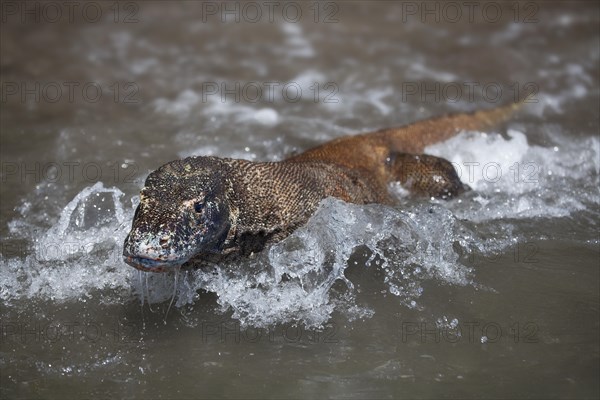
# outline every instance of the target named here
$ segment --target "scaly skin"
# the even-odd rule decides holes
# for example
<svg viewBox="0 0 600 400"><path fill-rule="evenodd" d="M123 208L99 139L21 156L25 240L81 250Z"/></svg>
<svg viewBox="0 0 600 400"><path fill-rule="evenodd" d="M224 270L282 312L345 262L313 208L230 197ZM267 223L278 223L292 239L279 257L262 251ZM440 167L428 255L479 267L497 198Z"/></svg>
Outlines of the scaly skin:
<svg viewBox="0 0 600 400"><path fill-rule="evenodd" d="M446 199L458 195L465 189L449 161L421 153L426 146L449 138L464 130L483 130L507 118L520 104L513 104L492 110L445 116L418 122L404 127L380 130L375 132L340 138L279 162L260 162L214 157L192 157L167 163L149 175L140 194L140 203L134 217L131 230L124 243L124 261L140 270L157 272L172 270L182 265L196 265L221 261L229 257L250 255L263 249L266 245L280 241L308 220L322 199L331 196L353 203L362 204L372 203L395 204L388 190L389 183L399 181L412 192Z"/></svg>

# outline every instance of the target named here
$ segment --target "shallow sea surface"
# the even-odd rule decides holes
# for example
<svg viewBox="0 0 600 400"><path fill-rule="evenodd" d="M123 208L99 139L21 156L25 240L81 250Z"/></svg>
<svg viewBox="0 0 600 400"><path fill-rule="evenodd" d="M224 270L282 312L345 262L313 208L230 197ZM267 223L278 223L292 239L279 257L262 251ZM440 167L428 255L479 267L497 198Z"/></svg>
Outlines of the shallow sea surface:
<svg viewBox="0 0 600 400"><path fill-rule="evenodd" d="M599 398L599 385L599 169L599 8L595 2L480 3L406 2L238 3L239 2L95 2L69 10L64 3L3 3L1 33L1 127L0 396L6 398ZM143 274L124 264L120 255L145 176L165 162L194 154L275 161L333 138L408 123L446 113L490 108L528 96L530 101L506 123L484 132L463 132L449 141L428 147L427 152L450 159L471 191L449 202L409 197L400 186L389 187L398 195L398 206L358 206L327 198L310 221L289 237L252 258L196 271L162 274Z"/></svg>

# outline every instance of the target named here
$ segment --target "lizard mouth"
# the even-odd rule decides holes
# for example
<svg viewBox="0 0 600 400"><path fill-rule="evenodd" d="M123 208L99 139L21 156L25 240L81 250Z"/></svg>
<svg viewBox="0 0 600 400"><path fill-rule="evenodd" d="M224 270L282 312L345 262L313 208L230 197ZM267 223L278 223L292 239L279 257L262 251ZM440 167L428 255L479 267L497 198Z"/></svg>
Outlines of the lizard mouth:
<svg viewBox="0 0 600 400"><path fill-rule="evenodd" d="M137 256L124 255L124 261L129 265L139 270L146 272L167 272L175 269L185 263L188 259L172 260L167 261Z"/></svg>

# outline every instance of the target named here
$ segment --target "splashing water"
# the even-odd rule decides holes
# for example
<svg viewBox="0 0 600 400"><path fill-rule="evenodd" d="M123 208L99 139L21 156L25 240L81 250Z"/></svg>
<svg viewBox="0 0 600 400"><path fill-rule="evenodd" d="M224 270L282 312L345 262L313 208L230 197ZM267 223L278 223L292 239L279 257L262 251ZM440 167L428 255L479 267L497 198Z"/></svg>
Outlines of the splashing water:
<svg viewBox="0 0 600 400"><path fill-rule="evenodd" d="M523 132L511 130L506 138L494 133L465 132L446 142L427 148L428 153L448 158L455 164L463 181L475 190L451 202L419 201L405 197L400 198L401 206L396 208L379 205L360 206L326 198L309 222L287 238L252 258L199 270L181 272L177 280L172 274L143 274L124 264L121 256L123 240L127 234L138 199L134 195L128 208L121 203L122 193L118 188L105 188L101 182L86 188L64 207L57 222L48 229L25 229L27 218L10 222L11 233L32 243L32 249L22 258L1 257L0 296L4 302L25 298L37 298L61 301L80 299L100 290L110 303L137 296L151 303L175 300L178 307L198 301L198 289L216 293L222 312L229 312L244 325L267 326L290 321L313 327L325 325L335 310L352 319L373 315L368 305L357 304L355 286L346 276L349 265L382 271L384 288L406 307L419 307L418 299L424 292L422 283L429 280L451 285L477 285L473 270L463 264L463 257L474 252L486 254L497 252L510 245L520 220L563 217L598 206L599 140L595 138L568 141L559 137L552 138L556 145L550 148L529 145Z"/></svg>
<svg viewBox="0 0 600 400"><path fill-rule="evenodd" d="M600 203L599 177L600 163L600 142L596 136L581 140L568 140L560 136L552 138L558 145L549 148L528 145L525 134L516 130L508 130L508 140L496 133L486 134L479 132L465 132L445 142L426 148L427 153L445 158L452 162L457 170L462 181L470 185L477 192L472 202L463 202L449 205L457 217L479 222L507 218L566 217L577 211L585 210Z"/></svg>
<svg viewBox="0 0 600 400"><path fill-rule="evenodd" d="M470 246L475 243L448 210L438 205L420 204L408 211L378 205L358 206L330 198L324 200L307 225L300 228L287 238L259 255L255 260L238 264L225 269L218 268L208 271L201 270L191 273L188 288L201 288L216 293L224 309L232 309L235 317L245 324L256 326L268 326L281 322L300 321L307 326L322 326L330 317L335 308L332 289L336 281L344 282L348 293L342 302L349 310L354 302L354 285L343 275L349 263L359 252L367 250L370 254L364 266L368 268L379 268L385 271L385 282L390 292L398 296L406 306L415 307L415 300L422 292L419 283L422 279L434 278L449 283L463 285L471 283L470 270L457 262L459 257L455 250L456 245ZM357 307L347 316L352 317L371 312L367 307ZM178 305L191 300L192 293L180 294Z"/></svg>
<svg viewBox="0 0 600 400"><path fill-rule="evenodd" d="M70 202L64 208L57 223L39 236L36 229L31 238L33 248L24 260L2 258L3 270L0 291L3 300L26 297L40 297L59 301L88 296L89 291L95 289L123 289L123 279L131 274L122 268L121 255L121 245L129 227L131 215L126 218L126 213L120 200L123 194L118 188L105 188L100 181L94 185L85 188ZM10 225L11 229L18 232L21 225L17 223Z"/></svg>

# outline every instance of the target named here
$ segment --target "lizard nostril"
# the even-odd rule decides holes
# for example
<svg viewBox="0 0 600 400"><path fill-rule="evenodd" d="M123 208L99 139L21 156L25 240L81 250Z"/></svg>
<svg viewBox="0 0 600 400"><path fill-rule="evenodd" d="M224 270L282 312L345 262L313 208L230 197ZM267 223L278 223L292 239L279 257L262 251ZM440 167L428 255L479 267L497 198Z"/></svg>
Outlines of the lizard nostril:
<svg viewBox="0 0 600 400"><path fill-rule="evenodd" d="M159 240L159 244L164 248L168 247L169 236L164 236Z"/></svg>

